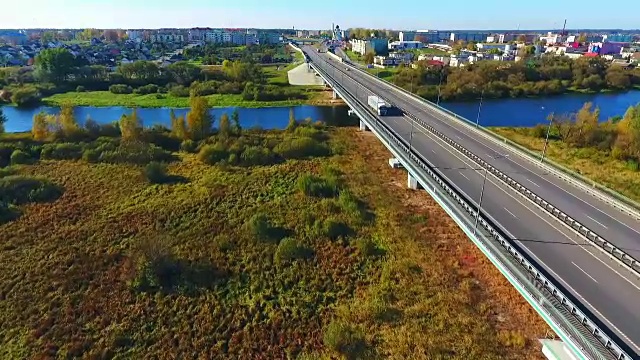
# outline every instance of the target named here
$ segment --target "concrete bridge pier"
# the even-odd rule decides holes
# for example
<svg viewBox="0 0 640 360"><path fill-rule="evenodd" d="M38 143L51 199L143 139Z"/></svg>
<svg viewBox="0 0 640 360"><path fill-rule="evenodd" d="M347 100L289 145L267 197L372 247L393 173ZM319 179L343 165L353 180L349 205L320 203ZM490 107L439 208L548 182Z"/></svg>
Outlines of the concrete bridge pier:
<svg viewBox="0 0 640 360"><path fill-rule="evenodd" d="M359 125L360 123L359 127L361 131L364 131L368 130L368 129L365 122L361 120L360 119Z"/></svg>
<svg viewBox="0 0 640 360"><path fill-rule="evenodd" d="M408 188L415 190L422 189L422 187L418 181L417 180L417 179L412 176L411 173L407 173L408 175L408 179L407 184Z"/></svg>
<svg viewBox="0 0 640 360"><path fill-rule="evenodd" d="M332 92L332 99L335 100L338 98L338 95L334 89Z"/></svg>

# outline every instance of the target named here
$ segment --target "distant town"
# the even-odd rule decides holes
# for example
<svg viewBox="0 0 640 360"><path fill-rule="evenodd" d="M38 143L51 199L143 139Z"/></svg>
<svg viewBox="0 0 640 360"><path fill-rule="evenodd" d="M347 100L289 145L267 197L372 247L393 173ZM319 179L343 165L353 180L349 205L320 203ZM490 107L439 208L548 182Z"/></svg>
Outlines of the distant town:
<svg viewBox="0 0 640 360"><path fill-rule="evenodd" d="M0 30L0 67L32 66L36 56L41 50L51 48L67 48L74 56L83 58L90 64L112 67L140 60L151 60L165 65L182 60L183 48L211 44L242 46L260 44L281 44L293 39L310 41L331 38L342 42L342 47L366 58L361 59L374 66L386 67L426 60L430 63L458 67L484 60L517 61L527 56L545 54L564 55L571 58L588 57L600 57L623 66L635 66L640 60L640 31L605 30L508 31L422 30L400 31L363 29L359 28L344 30L335 25L332 30L259 29L227 29L205 28L148 30L144 29L117 30L111 29L36 29L24 30L18 29Z"/></svg>

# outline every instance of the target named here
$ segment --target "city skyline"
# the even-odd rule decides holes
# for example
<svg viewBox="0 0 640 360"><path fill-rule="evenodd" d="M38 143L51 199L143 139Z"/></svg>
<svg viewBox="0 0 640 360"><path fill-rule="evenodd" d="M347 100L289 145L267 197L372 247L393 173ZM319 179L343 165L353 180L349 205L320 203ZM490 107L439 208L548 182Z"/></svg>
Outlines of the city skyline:
<svg viewBox="0 0 640 360"><path fill-rule="evenodd" d="M3 7L10 16L3 19L2 28L181 28L202 27L225 28L267 28L328 29L332 22L344 28L364 27L401 30L420 29L457 29L480 30L511 29L531 30L540 29L561 29L566 16L568 29L632 29L640 27L631 12L613 15L594 13L571 18L577 7L584 7L584 1L568 0L560 3L550 0L539 0L535 7L523 8L505 7L497 0L465 4L463 13L453 11L446 4L434 3L409 2L401 7L389 6L388 2L376 0L367 1L357 0L346 2L327 0L320 5L305 2L293 3L286 0L273 0L266 3L256 0L242 0L233 4L208 0L185 0L179 3L166 0L157 0L151 8L148 1L136 0L111 0L108 7L102 2L82 0L66 0L54 4L47 0L32 0L27 12L21 4L12 1Z"/></svg>

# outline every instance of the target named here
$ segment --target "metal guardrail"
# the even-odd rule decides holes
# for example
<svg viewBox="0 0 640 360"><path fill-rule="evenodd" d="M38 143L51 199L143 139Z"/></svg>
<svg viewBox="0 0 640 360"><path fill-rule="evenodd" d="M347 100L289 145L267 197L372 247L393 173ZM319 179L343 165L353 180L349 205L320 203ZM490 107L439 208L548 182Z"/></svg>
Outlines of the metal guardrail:
<svg viewBox="0 0 640 360"><path fill-rule="evenodd" d="M616 344L556 286L532 263L523 256L514 244L489 222L498 223L487 215L479 213L479 223L511 258L515 259L515 263L528 272L529 276L517 276L514 272L522 272L514 267L509 268L508 264L500 262L496 253L492 252L483 245L478 237L479 233L474 234L470 233L461 219L447 211L458 224L500 270L545 320L556 331L578 356L586 357L582 351L587 351L594 358L608 358L607 354L611 353L618 359L633 359ZM388 144L390 139L398 147L410 156L410 161L404 160L404 165L409 169L415 168L411 161L416 163L422 171L426 172L467 214L473 218L478 214L474 199L462 198L460 189L454 190L455 185L451 186L442 174L438 175L434 166L421 156L408 148L405 140L371 115L369 109L359 104L347 91L334 81L334 88L344 100L351 99L350 104L359 115L368 114L368 118L374 118L374 122L369 121L369 127L382 130L387 136L382 136ZM551 307L537 301L544 298L550 300ZM435 187L426 189L438 200ZM414 169L412 174L421 179L424 185L424 180L419 172ZM596 345L584 337L591 336L598 340ZM386 146L397 156L402 158L392 147ZM445 210L449 210L446 205L439 201ZM317 72L324 72L312 64ZM375 131L380 138L380 131ZM546 291L541 294L540 290Z"/></svg>
<svg viewBox="0 0 640 360"><path fill-rule="evenodd" d="M637 220L640 220L640 203L633 200L566 167L554 161L547 158L544 162L539 162L539 155L523 146L482 126L476 127L474 122L434 103L409 92L402 88L386 80L377 78L380 81L396 89L406 96L410 97L428 106L433 109L441 112L458 120L462 120L464 124L469 125L474 129L478 129L486 137L491 138L495 143L503 146L508 145L512 147L511 150L519 153L519 155L528 161L552 173L563 180L575 185L604 202L609 204L615 208L628 214ZM362 69L354 67L359 71L372 77L375 77Z"/></svg>
<svg viewBox="0 0 640 360"><path fill-rule="evenodd" d="M450 145L481 166L489 171L501 180L545 210L548 213L565 224L578 233L586 238L590 243L619 261L640 277L640 262L623 250L608 241L581 223L560 210L521 184L491 165L444 134L428 124L413 114L405 112L409 117L420 124L432 133L442 139ZM388 103L393 104L393 102L381 95Z"/></svg>

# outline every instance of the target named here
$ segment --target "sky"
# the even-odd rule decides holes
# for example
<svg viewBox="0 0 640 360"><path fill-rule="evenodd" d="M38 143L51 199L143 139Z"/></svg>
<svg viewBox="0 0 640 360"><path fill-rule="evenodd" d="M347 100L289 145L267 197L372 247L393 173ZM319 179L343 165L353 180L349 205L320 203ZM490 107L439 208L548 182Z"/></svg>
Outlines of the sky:
<svg viewBox="0 0 640 360"><path fill-rule="evenodd" d="M566 17L568 28L640 28L640 22L637 16L640 4L634 2L635 11L597 11L599 2L595 0L538 0L530 2L507 0L467 0L445 1L407 0L402 1L378 0L226 0L33 0L27 1L8 0L2 6L0 17L0 28L148 28L231 27L327 29L334 23L344 29L352 27L382 28L400 30L435 29L549 29L561 28Z"/></svg>

